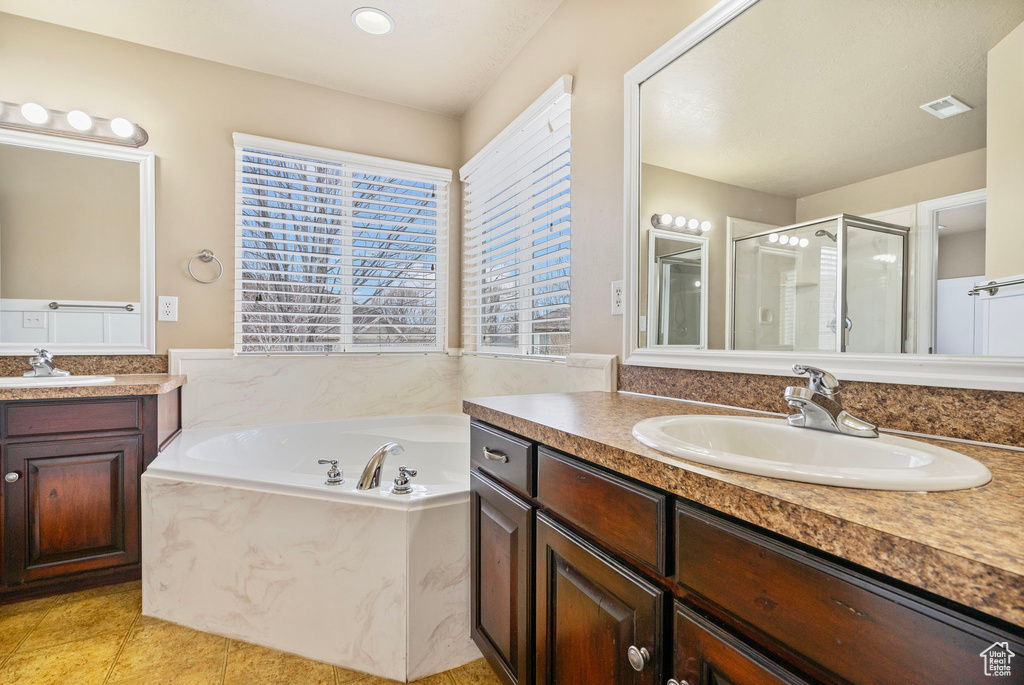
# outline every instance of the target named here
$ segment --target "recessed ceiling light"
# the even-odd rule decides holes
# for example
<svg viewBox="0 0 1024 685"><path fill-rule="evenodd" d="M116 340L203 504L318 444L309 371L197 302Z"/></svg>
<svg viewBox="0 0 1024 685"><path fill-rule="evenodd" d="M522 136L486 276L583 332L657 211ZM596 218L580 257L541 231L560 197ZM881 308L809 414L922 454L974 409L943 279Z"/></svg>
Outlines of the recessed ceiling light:
<svg viewBox="0 0 1024 685"><path fill-rule="evenodd" d="M352 20L356 27L369 34L380 36L389 34L395 29L395 23L391 16L379 9L371 7L362 7L355 10L352 14Z"/></svg>
<svg viewBox="0 0 1024 685"><path fill-rule="evenodd" d="M950 95L920 106L920 108L938 118L943 119L971 110L972 108L956 98Z"/></svg>

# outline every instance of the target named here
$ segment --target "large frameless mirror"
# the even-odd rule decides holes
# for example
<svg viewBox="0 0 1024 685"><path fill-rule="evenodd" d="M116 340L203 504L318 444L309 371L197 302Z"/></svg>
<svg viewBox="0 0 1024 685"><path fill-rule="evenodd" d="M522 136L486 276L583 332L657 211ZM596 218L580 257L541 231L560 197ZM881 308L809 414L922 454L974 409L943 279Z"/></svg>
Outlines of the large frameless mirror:
<svg viewBox="0 0 1024 685"><path fill-rule="evenodd" d="M910 0L854 0L837 4L803 0L728 0L626 76L633 89L628 115L630 151L631 292L633 305L626 352L678 345L680 355L719 350L752 353L1024 356L1024 192L1024 129L1020 93L1024 46L1024 4L1018 0L966 0L938 5ZM673 232L682 240L702 238L702 318L707 322L698 343L674 333L663 312L664 285L650 274L657 256L651 246Z"/></svg>

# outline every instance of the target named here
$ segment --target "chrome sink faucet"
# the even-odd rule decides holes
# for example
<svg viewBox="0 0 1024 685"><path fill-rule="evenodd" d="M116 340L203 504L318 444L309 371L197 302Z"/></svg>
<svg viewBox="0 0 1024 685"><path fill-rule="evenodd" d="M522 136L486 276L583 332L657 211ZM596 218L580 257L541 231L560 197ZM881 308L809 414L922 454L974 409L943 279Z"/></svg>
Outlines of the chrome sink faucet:
<svg viewBox="0 0 1024 685"><path fill-rule="evenodd" d="M388 455L393 455L397 456L404 453L404 448L397 442L388 442L377 449L368 462L359 479L356 488L358 490L366 490L379 487L381 480L381 473L385 460Z"/></svg>
<svg viewBox="0 0 1024 685"><path fill-rule="evenodd" d="M800 411L788 417L788 423L792 426L834 432L857 437L876 438L880 435L875 425L855 417L844 410L838 399L840 384L832 374L819 368L794 363L793 370L798 375L808 375L809 379L808 387L787 387L783 396L790 406Z"/></svg>
<svg viewBox="0 0 1024 685"><path fill-rule="evenodd" d="M69 371L58 369L53 362L53 357L50 352L42 348L36 348L34 351L36 356L30 357L29 362L33 370L24 373L24 377L64 377L72 375Z"/></svg>

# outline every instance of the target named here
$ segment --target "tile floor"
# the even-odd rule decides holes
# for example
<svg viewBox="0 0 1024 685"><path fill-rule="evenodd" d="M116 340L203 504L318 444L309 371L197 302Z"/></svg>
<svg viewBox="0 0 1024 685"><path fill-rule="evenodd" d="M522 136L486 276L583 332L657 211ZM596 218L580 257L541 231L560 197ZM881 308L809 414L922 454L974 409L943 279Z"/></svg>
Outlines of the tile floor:
<svg viewBox="0 0 1024 685"><path fill-rule="evenodd" d="M389 685L394 682L269 649L205 633L141 615L141 588L137 582L0 606L0 685L288 685ZM417 681L421 685L496 685L500 683L482 659L457 669Z"/></svg>

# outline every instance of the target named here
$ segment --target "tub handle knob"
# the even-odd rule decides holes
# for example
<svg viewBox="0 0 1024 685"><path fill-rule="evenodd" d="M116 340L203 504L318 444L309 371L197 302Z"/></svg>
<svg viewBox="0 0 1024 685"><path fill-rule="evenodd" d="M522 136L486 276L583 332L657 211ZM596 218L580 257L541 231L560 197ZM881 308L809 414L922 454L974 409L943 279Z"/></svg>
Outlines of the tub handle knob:
<svg viewBox="0 0 1024 685"><path fill-rule="evenodd" d="M343 474L341 470L337 468L338 460L336 459L321 459L317 461L320 464L330 464L330 469L328 470L326 484L332 486L344 483Z"/></svg>
<svg viewBox="0 0 1024 685"><path fill-rule="evenodd" d="M409 469L403 465L399 467L399 473L394 482L394 486L392 489L392 494L409 494L412 490L409 478L417 476L417 471L413 469Z"/></svg>

